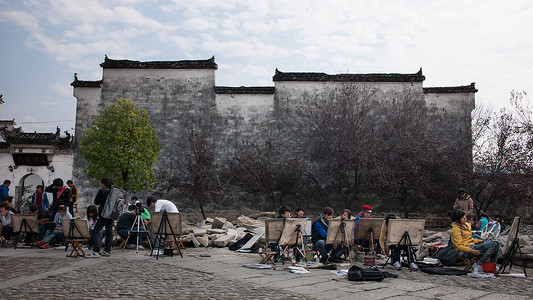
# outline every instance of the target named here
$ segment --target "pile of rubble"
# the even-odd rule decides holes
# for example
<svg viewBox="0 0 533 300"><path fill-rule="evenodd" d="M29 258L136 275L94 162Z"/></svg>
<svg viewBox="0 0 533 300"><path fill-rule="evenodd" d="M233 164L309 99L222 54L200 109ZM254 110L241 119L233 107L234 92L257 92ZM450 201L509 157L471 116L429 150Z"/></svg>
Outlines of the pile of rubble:
<svg viewBox="0 0 533 300"><path fill-rule="evenodd" d="M182 225L182 241L185 246L204 247L225 247L243 238L248 233L252 234L254 238L250 240L251 245L246 245L250 249L264 234L265 223L264 220L275 216L275 212L265 212L247 216L242 215L236 219L235 224L226 220L227 219L222 217L208 218L196 224L185 222Z"/></svg>

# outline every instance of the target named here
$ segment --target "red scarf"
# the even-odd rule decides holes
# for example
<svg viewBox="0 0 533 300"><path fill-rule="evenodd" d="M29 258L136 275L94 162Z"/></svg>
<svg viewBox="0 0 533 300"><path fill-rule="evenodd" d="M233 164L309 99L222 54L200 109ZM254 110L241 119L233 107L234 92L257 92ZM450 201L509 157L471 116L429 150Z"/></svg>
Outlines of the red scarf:
<svg viewBox="0 0 533 300"><path fill-rule="evenodd" d="M57 194L57 198L59 199L64 190L68 188L65 186L61 187L63 188L58 189Z"/></svg>

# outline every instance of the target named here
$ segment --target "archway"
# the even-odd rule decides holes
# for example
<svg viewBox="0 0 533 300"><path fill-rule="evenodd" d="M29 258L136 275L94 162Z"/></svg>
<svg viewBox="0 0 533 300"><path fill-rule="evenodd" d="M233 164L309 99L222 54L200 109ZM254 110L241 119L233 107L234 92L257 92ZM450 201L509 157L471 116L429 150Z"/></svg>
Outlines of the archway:
<svg viewBox="0 0 533 300"><path fill-rule="evenodd" d="M14 207L18 210L24 207L29 207L31 204L32 196L36 189L37 185L43 185L44 188L44 182L42 178L38 175L34 173L24 175L19 181L18 184L15 188L15 192Z"/></svg>

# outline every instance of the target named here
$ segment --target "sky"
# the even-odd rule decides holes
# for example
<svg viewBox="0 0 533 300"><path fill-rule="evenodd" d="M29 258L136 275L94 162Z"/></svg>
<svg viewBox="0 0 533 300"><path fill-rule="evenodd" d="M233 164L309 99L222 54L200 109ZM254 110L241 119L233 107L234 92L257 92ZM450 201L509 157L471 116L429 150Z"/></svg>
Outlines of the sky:
<svg viewBox="0 0 533 300"><path fill-rule="evenodd" d="M128 59L141 61L207 59L214 56L217 64L216 86L274 86L272 79L276 68L286 72L365 73L416 73L421 67L425 76L424 87L469 85L473 81L479 91L476 95L477 104L497 109L508 106L511 90L533 92L533 2L522 0L505 1L403 0L394 1L322 0L263 1L259 0L168 0L0 0L0 93L3 97L0 120L14 120L26 132L55 132L57 126L72 133L75 120L76 102L70 85L76 72L80 80L102 80L102 70L99 65L106 55L113 59Z"/></svg>

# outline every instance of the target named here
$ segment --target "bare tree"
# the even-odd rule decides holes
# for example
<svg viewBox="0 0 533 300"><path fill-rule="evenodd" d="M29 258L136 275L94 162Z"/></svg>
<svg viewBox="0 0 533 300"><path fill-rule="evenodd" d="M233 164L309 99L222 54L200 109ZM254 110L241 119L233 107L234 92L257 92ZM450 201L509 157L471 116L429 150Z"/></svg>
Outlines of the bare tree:
<svg viewBox="0 0 533 300"><path fill-rule="evenodd" d="M358 201L365 169L365 160L368 150L368 145L372 135L375 120L371 111L376 102L376 90L369 85L354 83L348 83L340 85L329 87L314 97L303 98L301 105L297 106L287 122L290 127L296 130L302 144L301 148L305 150L305 174L313 185L314 189L326 205L332 205L331 200L340 199L344 207L350 207Z"/></svg>
<svg viewBox="0 0 533 300"><path fill-rule="evenodd" d="M425 102L422 94L407 86L400 90L391 92L386 101L382 102L376 113L380 118L379 126L376 131L376 136L372 147L375 151L371 155L370 175L368 182L375 192L383 197L393 200L389 205L389 210L395 202L399 204L406 218L410 212L418 209L434 195L438 185L443 183L437 180L442 169L446 169L446 165L450 162L449 157L443 154L446 149L444 141L436 134L444 119L430 113Z"/></svg>
<svg viewBox="0 0 533 300"><path fill-rule="evenodd" d="M291 134L275 123L270 121L266 121L256 126L251 134L243 136L237 147L232 166L232 182L243 188L248 192L258 196L263 196L269 199L271 209L274 209L283 203L288 196L294 196L298 194L300 189L301 171L297 150L288 135Z"/></svg>

